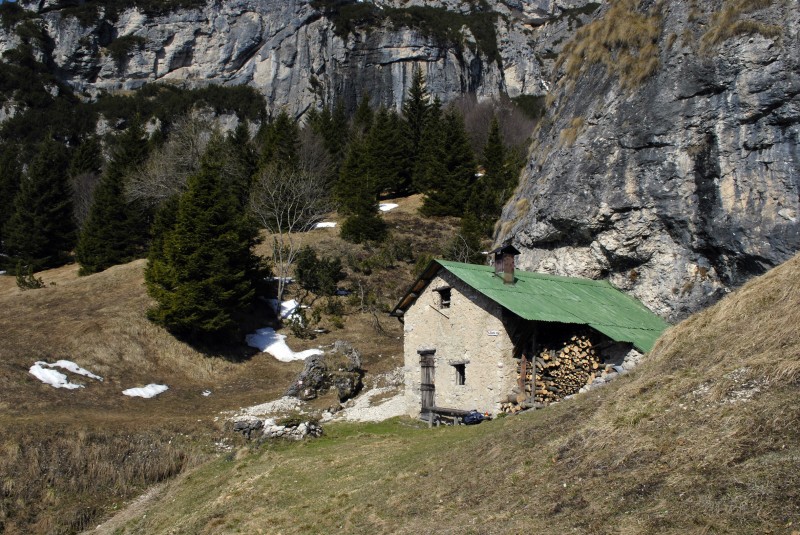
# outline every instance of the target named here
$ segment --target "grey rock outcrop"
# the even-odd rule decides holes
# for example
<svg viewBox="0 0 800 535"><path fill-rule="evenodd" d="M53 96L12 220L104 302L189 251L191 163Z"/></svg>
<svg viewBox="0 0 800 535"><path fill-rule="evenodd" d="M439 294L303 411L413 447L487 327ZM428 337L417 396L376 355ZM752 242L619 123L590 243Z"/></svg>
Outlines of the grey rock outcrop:
<svg viewBox="0 0 800 535"><path fill-rule="evenodd" d="M344 402L358 394L362 387L362 380L364 373L361 367L361 361L360 354L348 343L344 341L336 341L332 350L322 355L314 355L306 359L304 368L295 381L289 388L285 395L298 398L304 401L315 399L319 394L331 389L335 389L340 402Z"/></svg>
<svg viewBox="0 0 800 535"><path fill-rule="evenodd" d="M718 299L733 287L783 261L800 249L800 43L800 8L797 3L774 2L765 9L735 13L732 21L712 15L719 3L676 1L654 4L660 26L657 39L659 68L640 85L624 88L611 68L583 59L577 76L564 75L554 93L554 103L537 134L517 192L505 208L498 240L513 236L521 254L521 268L567 275L609 279L615 285L632 293L656 312L674 321Z"/></svg>
<svg viewBox="0 0 800 535"><path fill-rule="evenodd" d="M65 1L20 1L24 8L38 13L52 45L51 59L58 76L78 92L91 96L100 91L132 90L150 82L178 83L192 87L208 84L251 85L265 94L270 109L283 108L297 117L313 106L342 100L353 108L363 94L369 94L373 103L399 107L408 90L414 68L421 67L430 91L446 102L469 91L483 98L528 94L541 95L548 91L547 77L556 52L575 27L589 19L588 14L573 12L575 7L594 6L592 2L502 2L493 0L486 5L498 15L494 22L499 59L489 59L468 27L461 27L461 43L445 43L418 30L382 22L371 28L358 28L344 36L336 33L335 23L305 0L283 1L236 0L225 2L209 0L204 6L158 14L131 7L113 15L98 1L98 17L90 23L78 19ZM460 15L472 12L479 4L460 0L410 2L387 0L374 3L382 7L405 8L412 5L445 8ZM0 30L0 51L17 45L12 32Z"/></svg>

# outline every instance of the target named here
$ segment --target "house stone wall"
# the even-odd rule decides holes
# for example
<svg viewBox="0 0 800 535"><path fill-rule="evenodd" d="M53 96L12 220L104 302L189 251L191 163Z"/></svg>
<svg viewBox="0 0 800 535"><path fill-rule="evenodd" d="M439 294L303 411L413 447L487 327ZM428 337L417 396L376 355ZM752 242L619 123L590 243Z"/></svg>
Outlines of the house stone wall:
<svg viewBox="0 0 800 535"><path fill-rule="evenodd" d="M517 379L516 363L512 356L513 345L502 320L502 308L465 284L442 268L404 315L405 390L407 413L411 416L419 415L421 407L420 385L421 381L420 350L433 349L435 362L435 405L444 407L495 413L499 410L499 404L506 400ZM448 308L441 308L439 288L450 287L451 303ZM465 385L457 385L455 363L465 363Z"/></svg>

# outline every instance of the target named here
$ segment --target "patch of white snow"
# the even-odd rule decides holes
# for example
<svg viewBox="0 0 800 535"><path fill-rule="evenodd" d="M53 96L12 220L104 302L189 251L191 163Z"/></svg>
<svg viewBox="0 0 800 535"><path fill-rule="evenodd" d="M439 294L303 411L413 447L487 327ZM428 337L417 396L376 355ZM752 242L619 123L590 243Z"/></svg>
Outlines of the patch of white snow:
<svg viewBox="0 0 800 535"><path fill-rule="evenodd" d="M211 395L213 393L209 390L204 390L201 394L202 396L207 397Z"/></svg>
<svg viewBox="0 0 800 535"><path fill-rule="evenodd" d="M393 203L380 203L379 206L379 210L383 212L387 212L393 209L398 207L400 205Z"/></svg>
<svg viewBox="0 0 800 535"><path fill-rule="evenodd" d="M269 353L277 359L283 362L288 362L298 360L304 360L308 357L314 355L322 354L324 352L319 349L311 349L299 352L292 351L285 342L286 336L276 333L271 327L266 327L256 331L256 333L247 335L245 341L251 347L257 348L259 351Z"/></svg>
<svg viewBox="0 0 800 535"><path fill-rule="evenodd" d="M84 386L70 382L66 375L51 368L59 367L73 373L101 381L103 378L90 372L71 361L67 360L60 360L54 363L49 363L41 361L37 361L28 371L42 382L50 385L56 388L62 388L71 389L84 388Z"/></svg>
<svg viewBox="0 0 800 535"><path fill-rule="evenodd" d="M323 228L334 228L338 225L337 224L336 222L332 222L322 221L324 222L319 222L314 225L315 230L316 229Z"/></svg>
<svg viewBox="0 0 800 535"><path fill-rule="evenodd" d="M143 387L141 387L128 389L123 391L122 394L127 396L134 397L151 398L168 390L168 386L156 384L149 384Z"/></svg>

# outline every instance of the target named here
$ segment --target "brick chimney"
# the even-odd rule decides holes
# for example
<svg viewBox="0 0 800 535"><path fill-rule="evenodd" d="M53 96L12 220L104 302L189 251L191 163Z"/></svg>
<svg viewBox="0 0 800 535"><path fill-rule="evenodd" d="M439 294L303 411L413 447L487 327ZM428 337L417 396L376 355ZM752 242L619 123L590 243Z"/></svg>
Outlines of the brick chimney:
<svg viewBox="0 0 800 535"><path fill-rule="evenodd" d="M503 279L504 284L515 284L515 256L521 253L511 243L510 238L500 247L490 252L494 255L494 259L495 275Z"/></svg>

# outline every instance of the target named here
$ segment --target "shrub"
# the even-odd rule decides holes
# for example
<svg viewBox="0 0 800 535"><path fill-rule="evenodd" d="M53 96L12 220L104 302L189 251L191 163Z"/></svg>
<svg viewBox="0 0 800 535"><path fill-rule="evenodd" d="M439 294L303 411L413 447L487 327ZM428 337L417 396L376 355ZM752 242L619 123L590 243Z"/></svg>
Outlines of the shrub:
<svg viewBox="0 0 800 535"><path fill-rule="evenodd" d="M16 284L21 290L38 289L43 288L45 285L42 279L34 276L32 267L28 265L27 270L23 268L22 263L18 262L16 269Z"/></svg>
<svg viewBox="0 0 800 535"><path fill-rule="evenodd" d="M145 38L135 35L126 35L117 38L109 44L107 48L109 54L117 63L121 63L125 61L132 50L137 49L142 49L147 42Z"/></svg>
<svg viewBox="0 0 800 535"><path fill-rule="evenodd" d="M342 268L341 258L329 257L318 258L315 250L310 247L306 247L298 253L295 263L295 274L298 284L306 290L319 295L332 296L336 290L337 283L345 278Z"/></svg>

